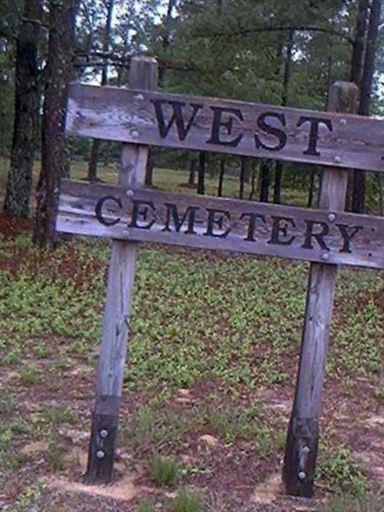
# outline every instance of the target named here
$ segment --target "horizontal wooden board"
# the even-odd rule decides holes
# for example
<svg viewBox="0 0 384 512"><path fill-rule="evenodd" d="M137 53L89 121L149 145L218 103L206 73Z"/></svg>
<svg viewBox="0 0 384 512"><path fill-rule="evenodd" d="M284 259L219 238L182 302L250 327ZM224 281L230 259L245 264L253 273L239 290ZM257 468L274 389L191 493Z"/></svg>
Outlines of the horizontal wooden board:
<svg viewBox="0 0 384 512"><path fill-rule="evenodd" d="M214 250L230 251L336 264L353 265L384 269L384 218L338 212L331 212L247 201L201 196L193 196L142 189L131 189L126 191L116 186L86 183L66 180L62 183L56 227L58 231L82 235L92 235L126 240L152 242Z"/></svg>
<svg viewBox="0 0 384 512"><path fill-rule="evenodd" d="M384 121L355 115L320 112L235 101L119 88L72 84L70 88L66 126L67 134L102 139L186 149L201 150L316 164L376 171L384 171Z"/></svg>

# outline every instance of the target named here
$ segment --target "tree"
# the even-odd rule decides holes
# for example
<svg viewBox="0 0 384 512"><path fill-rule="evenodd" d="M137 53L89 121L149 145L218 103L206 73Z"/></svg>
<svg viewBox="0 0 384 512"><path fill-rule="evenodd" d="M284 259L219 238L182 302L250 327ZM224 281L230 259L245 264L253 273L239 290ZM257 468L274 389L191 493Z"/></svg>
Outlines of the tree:
<svg viewBox="0 0 384 512"><path fill-rule="evenodd" d="M21 218L28 217L30 198L32 190L33 159L36 142L36 133L40 95L39 90L38 48L41 31L42 4L40 0L30 0L25 2L23 17L17 41L16 55L15 100L13 133L11 157L4 204L4 210L10 215Z"/></svg>
<svg viewBox="0 0 384 512"><path fill-rule="evenodd" d="M291 71L292 57L294 42L294 30L290 30L288 34L288 40L286 45L286 49L284 69L283 77L282 92L281 105L285 107L288 105L288 100L289 84L291 76ZM275 165L275 176L274 189L273 202L277 204L281 204L281 185L282 181L283 167L282 162L278 160Z"/></svg>
<svg viewBox="0 0 384 512"><path fill-rule="evenodd" d="M373 80L375 69L375 61L377 49L377 40L381 14L382 0L372 0L369 18L369 22L366 39L366 47L364 61L364 65L362 70L360 86L360 100L358 113L367 117L370 113ZM365 209L365 174L363 170L356 170L353 175L352 207L352 211L358 213L364 213ZM361 70L355 71L352 62L352 72L356 74L356 78L358 78L357 74ZM358 27L360 21L358 17Z"/></svg>
<svg viewBox="0 0 384 512"><path fill-rule="evenodd" d="M108 53L110 45L112 22L113 11L114 7L114 0L107 0L106 5L107 13L105 27L104 31L103 40L102 50L104 54ZM97 179L97 168L98 156L101 143L101 140L97 139L93 139L91 153L88 170L88 180L94 183ZM102 68L101 86L108 85L108 66L106 61Z"/></svg>
<svg viewBox="0 0 384 512"><path fill-rule="evenodd" d="M37 187L37 205L33 238L38 245L54 245L57 241L54 227L57 210L57 203L61 178L68 174L69 162L64 136L64 124L68 85L71 78L74 41L75 18L77 6L77 0L49 0L49 31L48 56L43 110L42 133L42 165Z"/></svg>

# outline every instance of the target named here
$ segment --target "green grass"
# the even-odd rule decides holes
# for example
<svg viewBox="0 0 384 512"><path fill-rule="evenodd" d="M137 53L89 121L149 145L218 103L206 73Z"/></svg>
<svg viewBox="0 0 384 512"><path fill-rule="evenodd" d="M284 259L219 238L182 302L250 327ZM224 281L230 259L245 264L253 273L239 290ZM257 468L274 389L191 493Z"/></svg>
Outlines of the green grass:
<svg viewBox="0 0 384 512"><path fill-rule="evenodd" d="M321 512L382 512L384 509L384 500L383 496L370 496L358 499L357 498L343 497L339 496L331 500L331 501Z"/></svg>
<svg viewBox="0 0 384 512"><path fill-rule="evenodd" d="M254 480L263 479L272 465L277 472L284 448L286 411L271 410L269 401L254 395L260 391L293 389L295 361L299 351L307 281L308 265L275 259L221 254L142 246L139 253L130 326L132 333L124 382L124 396L132 397L133 409L119 425L119 446L148 468L147 475L160 489L174 488L182 475L182 484L188 485L201 477L219 478L210 462L217 450L248 451L261 467ZM109 244L98 240L76 240L65 243L55 253L39 252L32 246L29 234L12 240L0 237L0 254L3 259L23 259L17 271L0 270L0 369L9 380L0 399L0 420L5 426L0 432L0 475L14 475L25 461L11 456L29 442L43 439L51 445L49 452L25 462L36 479L46 470L59 473L68 471L66 431L89 428L88 400L92 393L102 323ZM382 335L384 328L382 298L384 291L384 273L368 270L340 269L338 276L327 375L338 387L337 392L353 398L357 378L367 378L375 391L369 399L382 400L384 395L380 371L383 358ZM319 481L346 498L329 507L350 506L351 511L362 512L358 498L369 493L371 483L347 446L335 434L319 451ZM155 186L191 193L182 186L187 174L158 168L155 172ZM178 506L175 512L204 510L198 499L182 496L168 506ZM31 492L22 494L18 510L38 499L41 488L30 486ZM189 388L192 398L191 404L179 405L176 398L180 388ZM66 399L75 377L79 402L53 403ZM203 433L217 437L217 445L207 447L198 441ZM225 190L227 195L236 194L237 181L229 178ZM195 449L199 455L186 464L178 454L188 454ZM155 510L156 503L142 501L142 512ZM216 182L208 180L208 190L213 190ZM36 404L38 408L33 417L29 408ZM182 464L182 470L175 461L175 453ZM108 179L114 179L112 167Z"/></svg>
<svg viewBox="0 0 384 512"><path fill-rule="evenodd" d="M191 492L187 490L181 490L177 495L172 504L171 507L172 512L199 512L202 510L198 498Z"/></svg>
<svg viewBox="0 0 384 512"><path fill-rule="evenodd" d="M177 463L175 459L168 457L164 457L160 455L156 455L150 460L149 465L150 477L157 487L163 488L164 487L174 487L179 479L180 477L180 470Z"/></svg>
<svg viewBox="0 0 384 512"><path fill-rule="evenodd" d="M360 498L366 495L368 491L368 483L366 478L362 472L350 449L346 445L342 444L338 446L325 444L319 457L318 470L318 475L320 479L328 484L330 488L338 492L343 492L352 496L356 496Z"/></svg>

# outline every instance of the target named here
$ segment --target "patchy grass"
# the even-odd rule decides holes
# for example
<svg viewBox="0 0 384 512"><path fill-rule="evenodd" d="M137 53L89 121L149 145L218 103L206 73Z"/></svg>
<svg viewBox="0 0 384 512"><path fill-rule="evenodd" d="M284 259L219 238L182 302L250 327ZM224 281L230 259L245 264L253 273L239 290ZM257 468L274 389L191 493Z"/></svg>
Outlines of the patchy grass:
<svg viewBox="0 0 384 512"><path fill-rule="evenodd" d="M191 492L187 490L181 490L176 497L173 502L171 506L172 512L201 512L201 506L199 501L195 495Z"/></svg>
<svg viewBox="0 0 384 512"><path fill-rule="evenodd" d="M118 445L119 455L117 481L130 473L140 491L125 502L112 497L90 497L51 489L52 477L79 482L84 471L99 341L101 332L109 244L93 240L68 241L53 253L36 251L28 234L0 238L0 375L3 385L0 402L0 503L5 510L73 511L110 510L119 502L119 511L176 510L226 510L247 511L256 486L281 470L287 422L291 407L303 317L308 266L281 260L142 246L138 260L132 316L130 324L129 361L126 368ZM319 496L344 495L338 500L357 511L358 498L379 492L382 483L377 455L384 446L383 426L380 421L384 414L382 370L384 319L383 310L384 272L344 269L339 272L322 422L327 427L319 448ZM275 510L293 510L293 502L277 495L270 501ZM183 494L185 488L197 489L195 495ZM274 510L266 504L259 510Z"/></svg>
<svg viewBox="0 0 384 512"><path fill-rule="evenodd" d="M150 476L153 481L157 487L174 487L178 480L180 475L180 471L176 461L168 457L164 457L160 455L156 455L150 460L149 464Z"/></svg>

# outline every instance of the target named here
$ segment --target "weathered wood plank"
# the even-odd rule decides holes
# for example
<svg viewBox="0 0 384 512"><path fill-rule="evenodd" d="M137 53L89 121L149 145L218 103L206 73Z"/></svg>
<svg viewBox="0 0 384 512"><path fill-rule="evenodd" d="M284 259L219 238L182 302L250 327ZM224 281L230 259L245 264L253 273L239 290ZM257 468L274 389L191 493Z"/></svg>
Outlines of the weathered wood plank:
<svg viewBox="0 0 384 512"><path fill-rule="evenodd" d="M309 274L305 319L303 329L299 369L293 409L289 424L283 472L286 490L288 494L311 497L313 493L319 435L319 416L329 338L330 326L332 315L337 268L335 265L312 263ZM323 174L319 206L325 209L344 210L348 176L347 172L326 167ZM330 88L329 109L340 111L354 111L357 105L358 89L353 83L338 82ZM382 253L382 243L379 239L378 254ZM378 225L373 221L370 229L376 229ZM367 227L369 232L370 217L368 217ZM381 230L381 241L384 235Z"/></svg>
<svg viewBox="0 0 384 512"><path fill-rule="evenodd" d="M92 421L90 445L86 478L89 483L109 483L112 478L119 409L122 391L128 338L133 286L137 248L137 244L114 239L112 244L108 280L107 295L97 377L96 398ZM126 187L143 184L148 154L148 149L144 146L125 144L122 151L121 168L119 175L119 186ZM153 58L132 58L130 69L130 83L132 87L155 88L157 83L157 63Z"/></svg>
<svg viewBox="0 0 384 512"><path fill-rule="evenodd" d="M102 87L79 84L71 84L66 126L68 134L89 137L168 147L209 151L334 166L379 171L384 171L384 121L345 113L321 112L204 97L189 96L112 87Z"/></svg>
<svg viewBox="0 0 384 512"><path fill-rule="evenodd" d="M163 243L191 247L285 257L309 261L380 268L384 268L384 218L359 215L331 210L331 204L323 206L328 210L315 210L247 201L201 196L194 196L142 189L125 189L115 186L69 181L63 181L56 229L63 232L108 237L116 239ZM340 188L326 176L323 182L323 189L329 185L331 190ZM336 172L336 180L343 174Z"/></svg>

